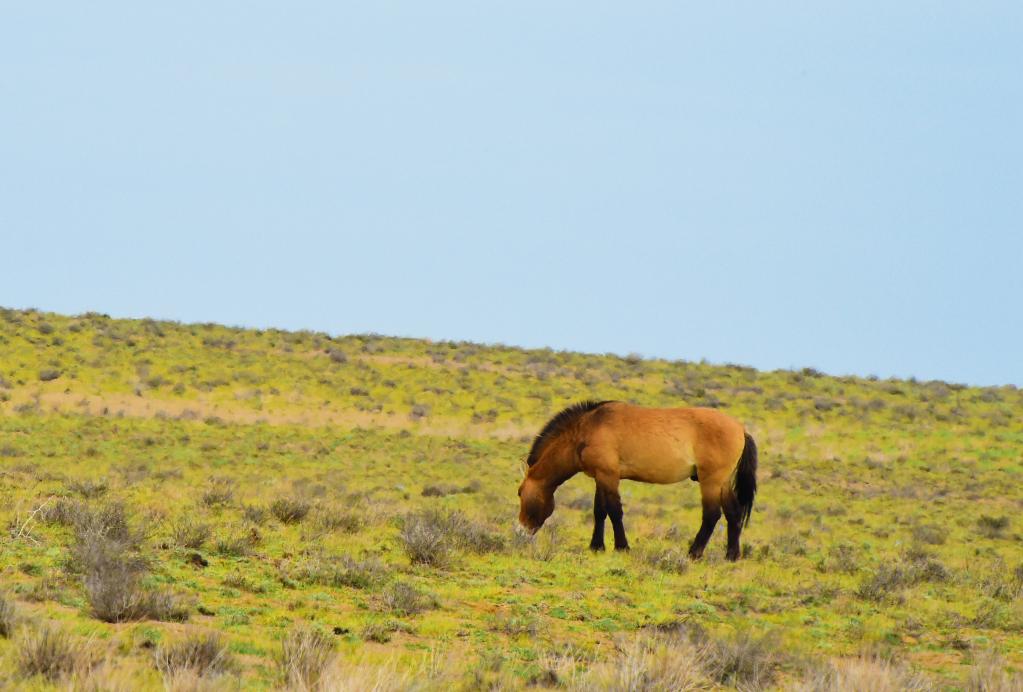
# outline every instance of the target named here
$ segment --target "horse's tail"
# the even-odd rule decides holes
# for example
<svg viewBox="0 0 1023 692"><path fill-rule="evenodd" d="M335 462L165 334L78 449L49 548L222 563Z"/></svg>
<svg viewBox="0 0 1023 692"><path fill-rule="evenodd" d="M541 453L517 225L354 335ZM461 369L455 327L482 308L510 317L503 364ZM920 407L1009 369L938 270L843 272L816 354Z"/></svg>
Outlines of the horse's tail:
<svg viewBox="0 0 1023 692"><path fill-rule="evenodd" d="M739 517L741 526L745 526L749 523L757 488L757 482L756 475L758 460L757 446L753 438L749 433L745 433L745 444L733 477L733 492L740 511Z"/></svg>

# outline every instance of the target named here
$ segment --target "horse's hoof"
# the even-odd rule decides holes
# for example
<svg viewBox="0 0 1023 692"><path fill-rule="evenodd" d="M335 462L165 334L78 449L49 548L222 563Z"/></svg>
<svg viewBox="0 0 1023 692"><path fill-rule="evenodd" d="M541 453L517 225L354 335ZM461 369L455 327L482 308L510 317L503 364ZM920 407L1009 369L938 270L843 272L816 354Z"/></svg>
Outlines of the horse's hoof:
<svg viewBox="0 0 1023 692"><path fill-rule="evenodd" d="M725 559L726 557L726 560L731 562L735 562L739 559L739 555L737 553L735 554L726 554Z"/></svg>
<svg viewBox="0 0 1023 692"><path fill-rule="evenodd" d="M604 552L606 547L602 544L597 545L591 544L588 548L593 552Z"/></svg>
<svg viewBox="0 0 1023 692"><path fill-rule="evenodd" d="M629 545L626 545L622 546L615 546L615 551L620 552L626 552L630 551L630 547Z"/></svg>

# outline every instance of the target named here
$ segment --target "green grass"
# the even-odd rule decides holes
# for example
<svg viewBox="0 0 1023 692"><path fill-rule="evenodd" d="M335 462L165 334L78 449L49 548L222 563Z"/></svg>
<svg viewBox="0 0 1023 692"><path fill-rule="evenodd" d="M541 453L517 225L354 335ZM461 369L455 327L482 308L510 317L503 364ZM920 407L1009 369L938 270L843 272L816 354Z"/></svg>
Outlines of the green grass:
<svg viewBox="0 0 1023 692"><path fill-rule="evenodd" d="M0 310L0 589L19 611L14 633L0 642L0 683L17 680L18 639L44 626L63 627L140 688L161 686L154 650L214 631L231 654L230 675L255 688L280 685L282 640L307 624L330 636L339 665L391 671L399 688L412 679L457 687L567 685L587 672L608 672L623 655L654 656L657 646L629 654L635 636L680 628L700 632L710 660L723 661L730 645L746 660L772 660L767 686L786 686L815 674L824 659L844 660L867 653L895 659L939 687L965 688L971 676L1023 667L1023 427L1023 394L1014 388L972 388L938 382L888 381L783 371L367 336L346 337L26 312ZM559 490L553 522L531 543L514 536L520 461L539 425L565 405L582 398L620 399L646 405L716 405L745 421L759 441L761 491L745 539L747 559L727 564L720 529L702 562L689 564L680 556L700 523L696 484L659 487L625 483L623 493L632 554L589 553L592 482L577 476ZM188 621L103 622L94 616L84 578L68 565L76 539L75 514L118 504L126 508L146 563L139 588L173 595L188 606ZM410 522L433 516L446 560L412 562L402 536ZM705 664L707 685L736 684L722 664Z"/></svg>

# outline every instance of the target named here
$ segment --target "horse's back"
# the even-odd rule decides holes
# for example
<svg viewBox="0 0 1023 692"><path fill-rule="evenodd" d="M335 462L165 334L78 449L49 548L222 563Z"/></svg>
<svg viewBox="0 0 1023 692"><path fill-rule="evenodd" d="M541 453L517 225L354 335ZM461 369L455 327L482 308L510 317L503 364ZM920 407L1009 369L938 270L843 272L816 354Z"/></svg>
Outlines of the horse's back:
<svg viewBox="0 0 1023 692"><path fill-rule="evenodd" d="M713 408L648 408L616 402L603 405L592 417L587 437L589 441L606 449L613 449L617 457L622 478L655 483L675 483L691 477L694 469L703 477L731 471L740 456L745 442L743 425L731 416Z"/></svg>

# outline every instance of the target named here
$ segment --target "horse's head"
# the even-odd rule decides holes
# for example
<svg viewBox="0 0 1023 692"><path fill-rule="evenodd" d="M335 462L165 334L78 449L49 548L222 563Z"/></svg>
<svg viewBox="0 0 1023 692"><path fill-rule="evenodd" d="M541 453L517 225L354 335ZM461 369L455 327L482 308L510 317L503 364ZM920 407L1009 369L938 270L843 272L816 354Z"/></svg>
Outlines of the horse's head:
<svg viewBox="0 0 1023 692"><path fill-rule="evenodd" d="M554 488L536 478L532 478L527 474L520 486L518 492L520 499L520 507L519 522L529 533L534 534L540 529L553 512L555 507L554 496Z"/></svg>

